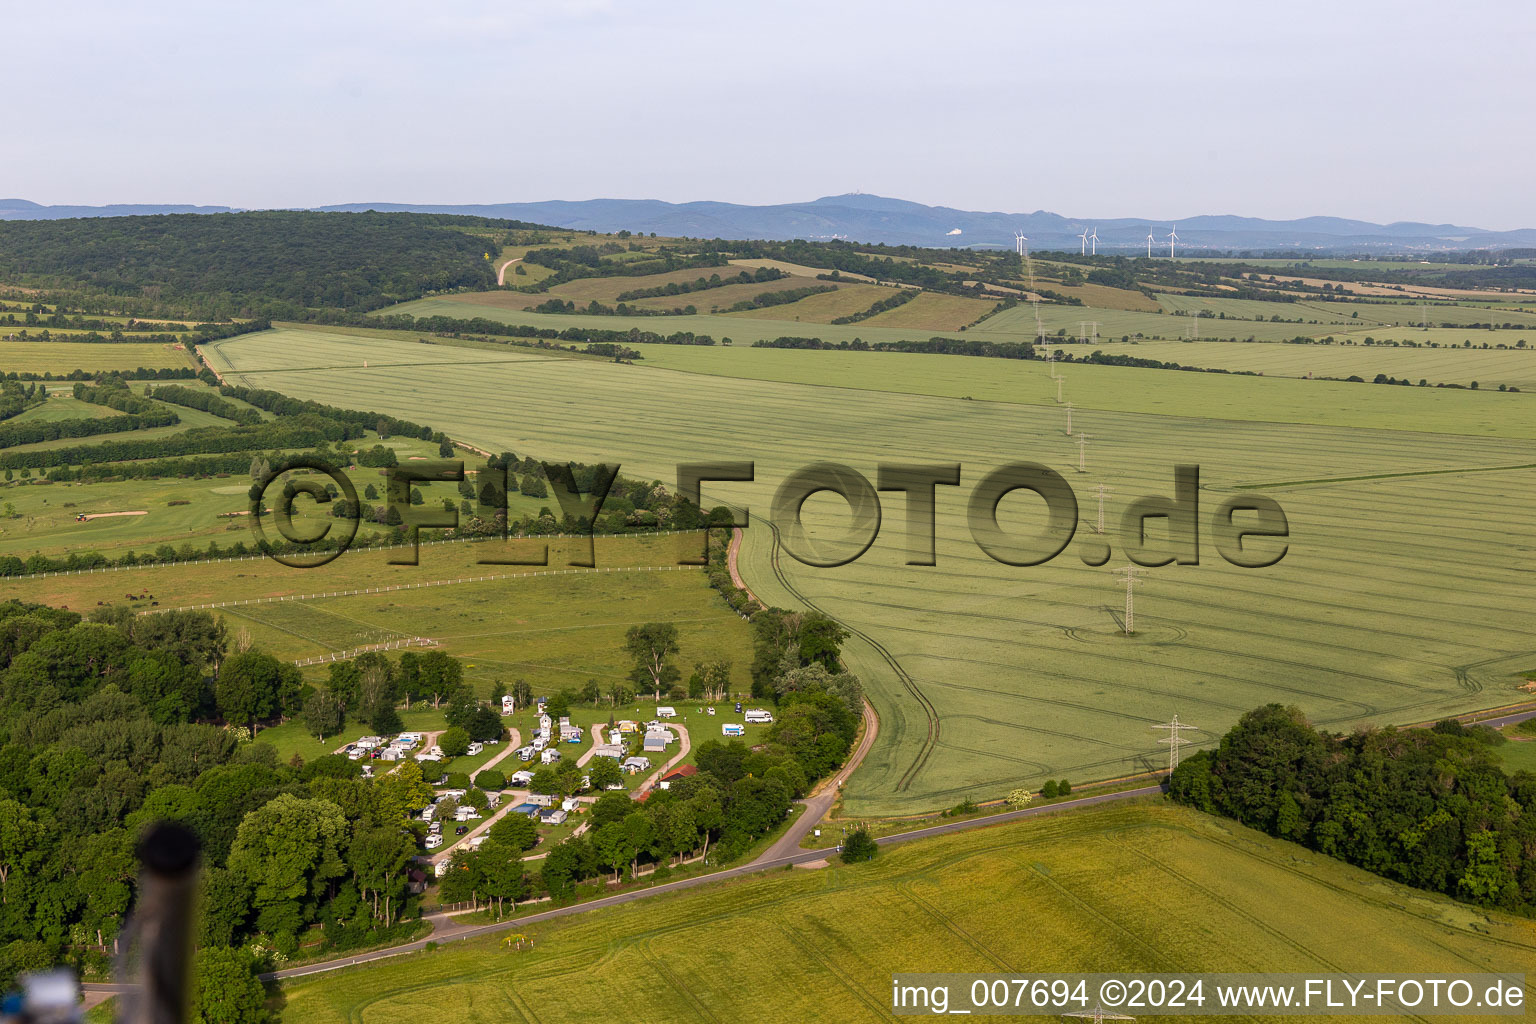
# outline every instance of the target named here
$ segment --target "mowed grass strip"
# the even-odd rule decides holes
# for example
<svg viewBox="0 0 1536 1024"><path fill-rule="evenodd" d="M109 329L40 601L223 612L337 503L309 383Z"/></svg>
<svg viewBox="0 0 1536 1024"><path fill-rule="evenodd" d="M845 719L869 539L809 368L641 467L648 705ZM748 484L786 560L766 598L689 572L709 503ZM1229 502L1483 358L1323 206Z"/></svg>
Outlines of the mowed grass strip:
<svg viewBox="0 0 1536 1024"><path fill-rule="evenodd" d="M872 864L770 873L513 929L533 938L532 951L507 950L496 935L282 985L284 1024L395 1020L421 1013L468 1021L540 1020L552 1024L618 1020L666 1024L683 1019L783 1022L889 1020L892 972L999 972L1027 976L1094 969L1132 973L1282 971L1368 973L1386 962L1407 973L1510 970L1536 956L1536 939L1528 922L1478 911L1398 886L1292 845L1176 807L1139 805L1078 812L888 848ZM1020 908L1028 907L1028 927L1020 926Z"/></svg>
<svg viewBox="0 0 1536 1024"><path fill-rule="evenodd" d="M619 462L627 474L671 482L681 461L754 460L755 483L706 486L705 497L752 507L741 571L762 599L784 607L820 607L858 632L844 652L882 715L880 741L844 790L850 813L906 814L1064 776L1080 782L1154 768L1166 757L1150 727L1177 711L1210 742L1246 709L1274 700L1297 704L1329 728L1428 718L1512 700L1513 675L1532 661L1519 611L1527 580L1508 552L1519 551L1532 471L1398 474L1525 465L1535 423L1525 396L1098 367L1065 367L1076 429L1091 436L1084 475L1045 368L1037 363L882 353L650 348L722 361L757 356L820 387L566 359L459 370L445 363L365 372L249 374L293 393L431 420L486 447L585 461ZM1240 570L1217 557L1207 533L1200 565L1155 569L1137 594L1138 637L1120 636L1123 590L1107 570L1084 564L1075 545L1049 564L1025 569L996 563L977 548L965 519L966 495L985 471L1019 459L1043 462L1070 477L1088 522L1095 483L1112 487L1106 518L1119 559L1118 515L1137 496L1170 494L1175 463L1200 465L1204 517L1229 489L1265 481L1380 476L1283 493L1292 538L1282 563L1265 570ZM880 461L960 462L964 484L939 493L937 566L907 567L905 521L891 504L875 546L849 567L818 570L775 552L769 509L774 488L794 469L831 458L873 477ZM1001 506L1005 530L1033 536L1042 526L1036 509L1019 496ZM259 335L223 345L234 361L273 359ZM845 513L812 501L805 520L814 530L841 529ZM722 408L743 430L700 431L700 416ZM1015 399L963 402L924 390Z"/></svg>

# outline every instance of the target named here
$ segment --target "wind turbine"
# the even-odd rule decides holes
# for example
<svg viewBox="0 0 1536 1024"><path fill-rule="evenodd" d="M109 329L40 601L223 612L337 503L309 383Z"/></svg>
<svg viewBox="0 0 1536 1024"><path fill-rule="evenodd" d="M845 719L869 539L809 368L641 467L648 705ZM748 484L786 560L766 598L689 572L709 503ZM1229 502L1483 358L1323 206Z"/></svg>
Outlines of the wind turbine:
<svg viewBox="0 0 1536 1024"><path fill-rule="evenodd" d="M1081 246L1080 254L1087 254L1088 240L1088 232L1086 228L1080 235Z"/></svg>
<svg viewBox="0 0 1536 1024"><path fill-rule="evenodd" d="M1168 236L1170 245L1170 258L1174 258L1174 247L1176 242L1179 238L1176 233L1176 224Z"/></svg>
<svg viewBox="0 0 1536 1024"><path fill-rule="evenodd" d="M1096 255L1096 245L1097 241L1096 226L1092 232L1089 239L1092 248L1091 255Z"/></svg>
<svg viewBox="0 0 1536 1024"><path fill-rule="evenodd" d="M1149 260L1152 256L1152 249L1154 241L1154 236L1149 225L1149 232L1146 237L1147 245L1147 253Z"/></svg>
<svg viewBox="0 0 1536 1024"><path fill-rule="evenodd" d="M1021 232L1015 231L1016 252L1018 255L1027 257L1027 244L1028 238Z"/></svg>

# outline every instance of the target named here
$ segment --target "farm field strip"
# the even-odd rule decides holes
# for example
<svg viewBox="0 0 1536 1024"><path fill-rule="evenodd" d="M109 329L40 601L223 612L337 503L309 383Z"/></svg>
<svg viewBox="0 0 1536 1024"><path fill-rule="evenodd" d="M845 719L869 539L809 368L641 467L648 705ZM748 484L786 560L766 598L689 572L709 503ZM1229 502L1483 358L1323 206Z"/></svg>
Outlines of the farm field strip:
<svg viewBox="0 0 1536 1024"><path fill-rule="evenodd" d="M1132 496L1170 493L1174 463L1199 463L1206 509L1245 482L1516 465L1531 461L1523 441L1293 423L1248 423L1079 408L1076 429L1090 433L1088 474L1073 473L1078 455L1055 404L964 403L926 395L795 385L566 360L477 369L469 380L450 365L327 376L328 401L382 408L440 425L434 396L455 395L450 432L483 446L584 461L620 461L628 474L670 482L680 461L756 459L758 484L706 486L706 499L750 505L755 522L766 519L772 488L793 468L832 458L873 476L876 461L960 461L966 484L939 492L937 567L906 568L900 498L887 498L886 525L874 547L853 565L821 571L780 556L775 576L772 531L748 529L741 566L759 597L792 608L807 600L840 617L862 637L846 649L882 715L881 740L846 788L848 806L862 813L901 813L1063 776L1084 780L1144 769L1159 756L1150 724L1180 709L1212 739L1245 708L1274 699L1298 702L1317 720L1342 729L1363 721L1415 720L1496 703L1510 663L1533 653L1517 608L1536 555L1520 522L1534 470L1407 477L1293 488L1276 493L1290 518L1292 543L1287 559L1269 570L1239 570L1220 561L1206 539L1200 565L1153 570L1138 595L1138 637L1118 636L1123 590L1105 569L1083 565L1077 556L1095 512L1090 487L1111 484L1110 524ZM1039 460L1060 470L1078 490L1082 536L1053 563L1028 569L1001 566L974 548L963 515L965 497L981 473L1013 459ZM1079 366L1073 381L1107 369L1103 404L1135 401L1140 383L1169 381L1190 409L1236 385L1240 393L1280 395L1336 386L1368 395L1410 390ZM1045 368L994 360L864 353L865 363L895 377L928 367L981 377L1024 372L1023 383L1043 391ZM774 352L832 384L846 365L822 361L840 352ZM804 506L812 535L843 519L836 499L817 497ZM1028 503L1013 497L999 509L1004 527L1031 534L1039 525ZM279 354L257 337L221 345L233 360L275 361ZM1494 408L1520 411L1521 397L1441 392ZM283 390L309 398L310 376L280 373ZM699 431L699 415L731 409L725 430ZM515 406L480 400L516 386ZM1503 427L1524 432L1530 424L1510 415Z"/></svg>
<svg viewBox="0 0 1536 1024"><path fill-rule="evenodd" d="M828 342L924 340L935 336L1013 343L1037 340L1034 305L1027 302L989 316L964 332L915 326L903 327L881 326L875 320L846 325L819 324L810 331L810 323L831 315L797 313L799 303L734 314L700 314L662 317L532 313L508 303L505 292L458 294L412 301L378 311L382 315L402 313L420 316L477 317L562 331L574 328L651 331L664 334L683 331L731 338L739 346L783 336L817 336ZM1364 319L1332 324L1314 311L1306 310L1302 320L1325 320L1320 323L1273 323L1267 321L1201 318L1108 308L1042 303L1038 312L1050 345L1074 343L1087 323L1098 323L1096 345L1139 335L1149 339L1180 340L1196 329L1201 336L1272 342L1288 341L1298 336L1361 340L1366 337L1460 346L1465 341L1513 344L1523 336L1528 346L1536 345L1536 331L1491 331L1467 328L1432 328L1374 323ZM835 292L802 300L807 311L819 308L817 301L838 303L839 315L847 311ZM1302 312L1281 304L1267 304L1294 318ZM1500 315L1498 321L1519 319Z"/></svg>
<svg viewBox="0 0 1536 1024"><path fill-rule="evenodd" d="M1509 971L1536 955L1536 937L1528 922L1492 915L1400 887L1285 843L1175 807L1141 804L1061 815L887 848L874 864L762 875L527 926L534 952L508 952L495 936L284 985L284 1024L353 1020L366 1024L429 1011L471 1021L535 1018L553 1024L591 1020L622 999L628 1021L672 1022L684 1015L716 1020L888 1020L891 969L1036 974L1074 970L1084 962L1123 972L1367 971L1384 962L1406 972ZM1029 907L1030 927L1019 928L1020 907Z"/></svg>
<svg viewBox="0 0 1536 1024"><path fill-rule="evenodd" d="M1115 345L1103 347L1105 352L1191 365L1294 377L1323 376L1342 378L1355 375L1369 381L1379 373L1408 380L1467 385L1476 380L1483 389L1496 389L1500 384L1536 390L1536 345L1529 344L1525 349L1474 349L1301 345L1219 342L1195 342L1142 342L1133 346Z"/></svg>
<svg viewBox="0 0 1536 1024"><path fill-rule="evenodd" d="M1267 420L1340 426L1536 438L1536 409L1518 395L1474 394L1444 389L1429 392L1328 381L1302 382L1243 376L1216 378L1200 373L1069 363L1056 369L1065 379L1062 393L1075 407L1179 416L1197 404L1213 420ZM1043 360L978 359L924 354L642 345L645 366L702 374L814 386L818 389L852 389L1030 405L1062 411L1055 401L1056 387ZM1110 353L1140 355L1148 343L1132 346L1096 346ZM1372 348L1384 366L1405 350ZM1191 342L1176 351L1202 351ZM807 401L837 400L834 396L807 397ZM1173 361L1194 362L1188 355Z"/></svg>
<svg viewBox="0 0 1536 1024"><path fill-rule="evenodd" d="M92 371L132 370L141 367L154 369L187 367L191 365L188 354L182 349L155 343L103 343L56 341L0 341L0 371L65 374L77 369Z"/></svg>

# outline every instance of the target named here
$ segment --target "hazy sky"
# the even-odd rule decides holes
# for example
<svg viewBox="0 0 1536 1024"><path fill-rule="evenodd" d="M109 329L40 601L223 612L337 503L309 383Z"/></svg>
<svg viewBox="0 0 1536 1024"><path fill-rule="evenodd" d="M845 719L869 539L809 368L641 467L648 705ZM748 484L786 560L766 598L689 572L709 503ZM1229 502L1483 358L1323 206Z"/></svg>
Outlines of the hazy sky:
<svg viewBox="0 0 1536 1024"><path fill-rule="evenodd" d="M857 190L970 209L1178 219L1202 212L1288 217L1318 214L1512 227L1536 226L1533 44L1536 8L1529 0L1442 2L981 2L864 3L576 0L186 3L157 0L47 4L2 0L9 110L0 194L46 203L181 202L243 206L308 206L351 201L492 202L613 197L777 203Z"/></svg>

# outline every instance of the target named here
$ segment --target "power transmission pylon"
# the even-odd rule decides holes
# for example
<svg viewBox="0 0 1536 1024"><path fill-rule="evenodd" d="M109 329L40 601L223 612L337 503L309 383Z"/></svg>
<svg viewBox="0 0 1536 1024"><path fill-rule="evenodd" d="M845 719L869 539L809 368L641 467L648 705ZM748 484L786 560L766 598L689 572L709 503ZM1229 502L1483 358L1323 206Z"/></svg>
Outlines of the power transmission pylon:
<svg viewBox="0 0 1536 1024"><path fill-rule="evenodd" d="M1055 364L1056 360L1054 351L1048 353L1045 359L1047 363L1049 375L1050 379L1056 379Z"/></svg>
<svg viewBox="0 0 1536 1024"><path fill-rule="evenodd" d="M1111 489L1100 482L1096 487L1096 493L1098 501L1097 510L1097 522L1095 528L1095 532L1102 535L1105 530L1104 516L1105 512L1105 499L1111 493Z"/></svg>
<svg viewBox="0 0 1536 1024"><path fill-rule="evenodd" d="M1134 633L1133 587L1143 581L1139 577L1148 571L1144 568L1129 564L1123 567L1111 571L1117 575L1121 575L1126 587L1126 594L1124 628L1124 633L1127 637Z"/></svg>
<svg viewBox="0 0 1536 1024"><path fill-rule="evenodd" d="M1092 1024L1102 1024L1106 1020L1121 1021L1133 1021L1137 1018L1104 1010L1099 1004L1094 1009L1082 1011L1061 1013L1061 1017L1074 1018L1092 1022Z"/></svg>
<svg viewBox="0 0 1536 1024"><path fill-rule="evenodd" d="M1058 375L1056 378L1057 382L1057 393L1056 400L1057 404L1061 404L1063 400L1063 386L1064 378Z"/></svg>
<svg viewBox="0 0 1536 1024"><path fill-rule="evenodd" d="M1170 746L1169 769L1170 774L1176 769L1179 763L1179 753L1180 747L1184 742L1181 736L1182 731L1198 731L1198 727L1181 723L1176 713L1170 723L1154 725L1149 728L1167 730L1170 734L1158 742Z"/></svg>
<svg viewBox="0 0 1536 1024"><path fill-rule="evenodd" d="M1086 447L1089 441L1089 435L1079 433L1077 442L1079 447L1079 461L1078 472L1082 473L1086 473L1085 458Z"/></svg>
<svg viewBox="0 0 1536 1024"><path fill-rule="evenodd" d="M1067 436L1072 436L1072 421L1071 417L1072 411L1072 402L1065 403L1066 421L1066 432Z"/></svg>

